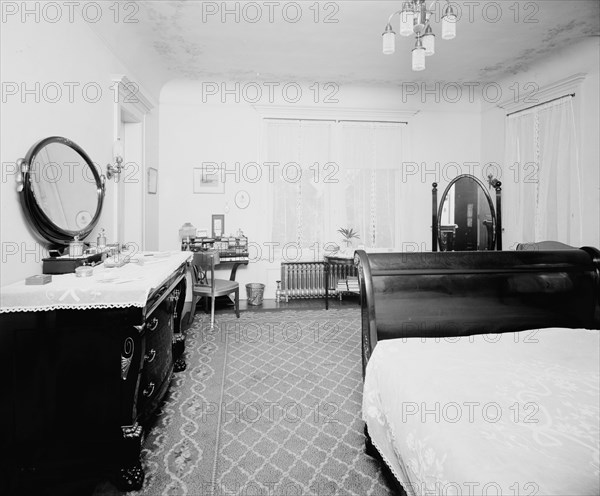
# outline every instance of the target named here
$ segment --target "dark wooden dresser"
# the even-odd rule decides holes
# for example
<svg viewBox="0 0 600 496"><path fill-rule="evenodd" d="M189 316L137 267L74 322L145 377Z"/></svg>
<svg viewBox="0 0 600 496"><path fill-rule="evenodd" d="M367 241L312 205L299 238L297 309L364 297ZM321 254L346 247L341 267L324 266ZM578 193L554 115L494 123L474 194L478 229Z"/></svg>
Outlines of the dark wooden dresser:
<svg viewBox="0 0 600 496"><path fill-rule="evenodd" d="M52 283L41 286L27 286L22 282L1 288L0 325L0 376L4 384L0 410L0 494L56 494L52 489L85 480L108 477L123 490L140 489L144 476L140 461L141 444L154 412L169 387L172 372L185 369L183 358L184 339L181 330L181 315L184 303L188 254L178 252L134 266L130 264L117 269L95 268L92 278L76 278L74 274L54 275Z"/></svg>

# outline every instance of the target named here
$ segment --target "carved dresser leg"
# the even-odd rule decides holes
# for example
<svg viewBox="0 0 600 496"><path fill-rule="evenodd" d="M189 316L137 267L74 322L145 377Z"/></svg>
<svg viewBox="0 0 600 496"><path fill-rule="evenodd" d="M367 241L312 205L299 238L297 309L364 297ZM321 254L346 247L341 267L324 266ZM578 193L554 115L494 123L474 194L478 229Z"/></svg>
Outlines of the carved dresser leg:
<svg viewBox="0 0 600 496"><path fill-rule="evenodd" d="M174 363L174 372L181 372L185 370L187 366L184 353L185 349L185 335L182 333L176 333L173 337L173 348L172 352Z"/></svg>
<svg viewBox="0 0 600 496"><path fill-rule="evenodd" d="M118 475L117 486L120 489L124 491L130 491L139 490L142 488L145 476L144 471L140 462L131 467L125 468L121 468Z"/></svg>
<svg viewBox="0 0 600 496"><path fill-rule="evenodd" d="M184 358L177 359L179 360L174 361L174 372L181 372L187 369L187 363L186 363Z"/></svg>
<svg viewBox="0 0 600 496"><path fill-rule="evenodd" d="M115 483L120 490L127 491L138 490L142 488L144 480L145 474L140 461L140 457L143 429L138 423L131 425L121 427L123 436L123 447L121 453L122 466L119 470Z"/></svg>

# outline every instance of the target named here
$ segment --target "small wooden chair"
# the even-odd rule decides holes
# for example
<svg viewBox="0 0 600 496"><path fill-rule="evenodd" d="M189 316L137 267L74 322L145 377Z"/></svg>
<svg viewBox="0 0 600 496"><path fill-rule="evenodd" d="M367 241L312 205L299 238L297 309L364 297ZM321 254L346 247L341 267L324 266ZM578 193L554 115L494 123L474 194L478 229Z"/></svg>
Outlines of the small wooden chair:
<svg viewBox="0 0 600 496"><path fill-rule="evenodd" d="M211 297L211 328L214 327L215 298L219 296L226 296L235 293L235 310L237 318L239 318L239 282L221 279L215 279L214 274L215 267L220 261L218 252L195 252L192 260L193 288L193 292L192 307L189 320L190 326L193 321L196 307L199 297Z"/></svg>

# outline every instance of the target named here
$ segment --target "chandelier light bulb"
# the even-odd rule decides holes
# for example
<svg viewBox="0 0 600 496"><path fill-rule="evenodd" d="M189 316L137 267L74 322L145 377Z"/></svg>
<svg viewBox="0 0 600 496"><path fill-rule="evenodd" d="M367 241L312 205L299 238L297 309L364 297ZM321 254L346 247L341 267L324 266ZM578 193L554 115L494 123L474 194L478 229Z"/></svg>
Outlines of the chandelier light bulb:
<svg viewBox="0 0 600 496"><path fill-rule="evenodd" d="M425 49L422 44L420 36L418 38L415 47L412 51L412 71L421 71L425 69Z"/></svg>
<svg viewBox="0 0 600 496"><path fill-rule="evenodd" d="M413 34L414 20L414 12L412 8L408 2L406 2L400 14L400 35L405 37L409 36Z"/></svg>
<svg viewBox="0 0 600 496"><path fill-rule="evenodd" d="M430 25L428 25L422 38L422 43L425 50L425 55L430 56L435 54L435 36Z"/></svg>
<svg viewBox="0 0 600 496"><path fill-rule="evenodd" d="M392 55L395 51L395 34L390 24L388 24L384 32L382 37L383 43L383 54L388 55Z"/></svg>
<svg viewBox="0 0 600 496"><path fill-rule="evenodd" d="M442 18L442 38L445 40L450 40L456 38L456 22L457 18L451 6L449 4L445 10L444 14Z"/></svg>

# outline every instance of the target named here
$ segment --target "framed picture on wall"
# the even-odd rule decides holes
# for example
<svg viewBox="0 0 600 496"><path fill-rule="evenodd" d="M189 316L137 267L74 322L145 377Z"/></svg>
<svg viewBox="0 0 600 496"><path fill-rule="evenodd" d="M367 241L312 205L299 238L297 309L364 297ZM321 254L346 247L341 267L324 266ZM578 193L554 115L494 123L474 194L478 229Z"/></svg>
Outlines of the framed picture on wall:
<svg viewBox="0 0 600 496"><path fill-rule="evenodd" d="M224 227L224 214L213 214L212 217L212 238L219 238L223 236L225 232Z"/></svg>
<svg viewBox="0 0 600 496"><path fill-rule="evenodd" d="M202 165L193 169L193 192L196 194L221 194L225 192L225 184L222 179L221 168L217 163L203 163Z"/></svg>
<svg viewBox="0 0 600 496"><path fill-rule="evenodd" d="M149 168L147 174L148 172L148 193L151 194L156 194L157 192L157 177L158 173L157 169L153 168Z"/></svg>

